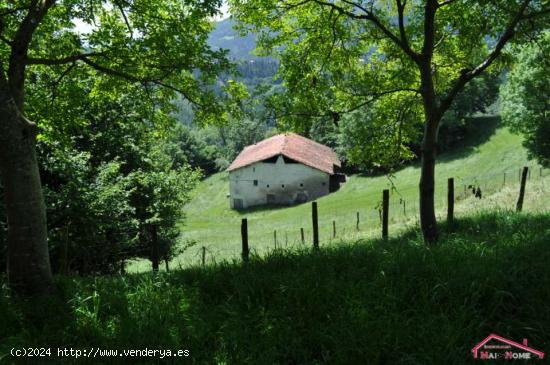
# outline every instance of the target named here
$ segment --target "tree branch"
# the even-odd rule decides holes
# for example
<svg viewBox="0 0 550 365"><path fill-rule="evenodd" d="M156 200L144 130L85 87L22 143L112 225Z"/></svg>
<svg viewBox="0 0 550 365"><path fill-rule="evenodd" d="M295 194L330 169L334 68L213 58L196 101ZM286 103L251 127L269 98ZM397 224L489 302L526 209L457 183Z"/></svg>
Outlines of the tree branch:
<svg viewBox="0 0 550 365"><path fill-rule="evenodd" d="M96 70L109 75L117 77L122 78L129 81L144 84L152 84L163 87L170 90L174 91L180 94L191 103L200 107L205 107L205 105L196 100L190 96L188 92L179 88L169 84L158 78L148 77L140 77L118 70L113 69L99 64L93 61L86 57L80 59L80 60Z"/></svg>
<svg viewBox="0 0 550 365"><path fill-rule="evenodd" d="M103 73L137 83L146 84L152 84L166 88L176 92L182 95L191 103L201 107L205 106L190 96L188 92L167 83L162 80L166 77L173 71L173 68L167 71L164 76L156 77L139 77L126 72L110 68L102 65L90 59L92 57L105 55L105 52L94 52L92 53L78 54L57 59L50 59L28 58L26 60L27 65L54 65L73 64L78 61L83 62L94 69ZM64 74L68 73L73 67L72 65Z"/></svg>
<svg viewBox="0 0 550 365"><path fill-rule="evenodd" d="M339 15L337 14L334 18L333 22L332 23L332 40L330 49L323 61L322 66L321 64L320 71L322 72L324 69L326 64L331 57L334 49L338 40L338 38L336 32L336 23L338 20ZM331 11L330 16L332 16L332 10L333 12L332 8Z"/></svg>
<svg viewBox="0 0 550 365"><path fill-rule="evenodd" d="M426 0L425 6L424 23L424 40L422 50L422 57L425 61L429 63L432 59L435 39L435 15L437 8L437 0Z"/></svg>
<svg viewBox="0 0 550 365"><path fill-rule="evenodd" d="M341 14L353 19L360 19L369 21L377 28L388 38L397 45L412 59L418 63L419 55L415 52L405 43L388 28L380 20L373 12L357 4L345 0L345 2L360 9L365 13L361 14L356 14L336 4L319 0L311 0L320 5L329 7L337 11Z"/></svg>
<svg viewBox="0 0 550 365"><path fill-rule="evenodd" d="M25 71L27 55L29 46L35 31L50 8L54 5L56 0L40 0L42 1L33 0L30 5L28 12L21 22L12 40L8 69L8 80L11 93L19 109L23 112L24 96L24 91Z"/></svg>
<svg viewBox="0 0 550 365"><path fill-rule="evenodd" d="M456 1L457 0L445 0L447 1L443 1L437 4L437 8L440 8L450 4Z"/></svg>
<svg viewBox="0 0 550 365"><path fill-rule="evenodd" d="M115 0L114 3L117 7L121 13L128 30L130 35L130 38L133 39L133 31L129 21L127 17L123 7L121 3L120 2Z"/></svg>
<svg viewBox="0 0 550 365"><path fill-rule="evenodd" d="M26 65L61 65L75 62L79 60L83 60L86 58L105 54L102 52L94 52L92 53L78 54L61 58L55 59L28 58L26 60Z"/></svg>
<svg viewBox="0 0 550 365"><path fill-rule="evenodd" d="M410 49L410 47L407 36L406 35L406 31L404 23L404 8L405 10L407 0L396 0L397 7L398 13L398 19L400 35L401 41L404 45L406 48Z"/></svg>
<svg viewBox="0 0 550 365"><path fill-rule="evenodd" d="M57 88L59 84L60 84L64 77L68 75L76 65L76 61L72 63L61 73L61 74L52 84L52 88L51 103L53 104L57 94Z"/></svg>
<svg viewBox="0 0 550 365"><path fill-rule="evenodd" d="M501 53L504 47L514 35L516 27L524 17L524 13L531 0L524 0L518 11L509 23L494 48L484 60L477 66L473 69L469 70L463 70L460 77L456 81L444 99L442 99L440 106L440 111L443 112L447 110L456 96L464 87L468 82L488 68Z"/></svg>
<svg viewBox="0 0 550 365"><path fill-rule="evenodd" d="M399 92L411 92L417 94L421 92L417 89L405 88L398 88L396 89L388 90L375 93L365 94L359 95L355 94L354 96L360 96L369 97L369 98L361 102L346 109L340 110L341 111L329 110L328 112L322 113L296 112L291 112L283 114L275 115L275 118L280 118L290 116L320 117L332 117L336 114L340 115L350 113L359 109L381 98L381 97Z"/></svg>
<svg viewBox="0 0 550 365"><path fill-rule="evenodd" d="M301 6L311 1L309 0L302 0L302 1L295 3L291 4L293 3L287 4L283 3L282 9L286 11L288 11L300 6Z"/></svg>

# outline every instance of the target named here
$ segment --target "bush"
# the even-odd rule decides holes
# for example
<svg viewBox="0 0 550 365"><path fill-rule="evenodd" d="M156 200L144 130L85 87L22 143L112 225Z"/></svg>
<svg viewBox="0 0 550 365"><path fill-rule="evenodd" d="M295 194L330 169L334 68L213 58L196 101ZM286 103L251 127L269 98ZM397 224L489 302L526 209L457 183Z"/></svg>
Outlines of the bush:
<svg viewBox="0 0 550 365"><path fill-rule="evenodd" d="M54 273L67 270L81 274L106 274L122 271L126 261L135 258L152 258L153 248L158 248L159 258L169 259L175 251L179 232L176 227L183 219L182 207L199 176L198 171L189 167L182 145L177 144L176 122L171 116L174 108L170 101L174 94L164 89L149 90L139 85L131 84L99 74L89 68L76 66L59 83L51 84L50 77L36 77L36 82L29 84L30 119L39 120L38 158L48 216L48 234Z"/></svg>

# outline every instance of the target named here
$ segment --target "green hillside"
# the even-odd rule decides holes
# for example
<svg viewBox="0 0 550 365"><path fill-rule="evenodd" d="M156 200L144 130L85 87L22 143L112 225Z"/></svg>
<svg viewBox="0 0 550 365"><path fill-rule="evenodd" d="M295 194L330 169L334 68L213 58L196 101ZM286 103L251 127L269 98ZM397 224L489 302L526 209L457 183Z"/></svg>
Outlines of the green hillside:
<svg viewBox="0 0 550 365"><path fill-rule="evenodd" d="M258 59L252 53L256 46L256 35L252 33L244 36L240 36L237 31L234 30L235 23L232 19L228 18L215 23L215 27L208 37L208 44L214 49L225 49L229 50L229 55L232 59L243 60Z"/></svg>
<svg viewBox="0 0 550 365"><path fill-rule="evenodd" d="M311 244L311 208L309 203L292 207L261 209L239 212L229 209L227 173L222 172L204 180L195 191L191 202L185 208L187 218L182 227L183 242L194 245L174 261L176 265L186 265L200 262L200 251L202 246L207 247L206 262L238 257L240 252L240 219L248 218L250 244L253 253L262 254L274 247L274 231L277 230L277 241L280 246L301 246L300 227L304 227L307 245ZM525 209L529 211L539 211L545 208L539 194L548 194L548 179L540 179L540 167L528 159L526 151L521 144L521 138L504 128L498 128L488 135L482 143L440 156L436 171L436 195L440 218L445 216L447 178L454 177L457 197L456 214L489 208L513 208L517 197L519 169L526 164L532 168L527 190ZM395 234L407 227L417 223L419 166L413 165L399 171L392 176L351 176L339 191L318 200L321 244L328 244L345 240L368 237L380 236L380 221L377 206L380 202L383 189L395 187L390 196L390 234ZM468 189L465 193L464 188L472 184L480 187L484 196L481 200L474 197ZM360 231L356 232L356 212L360 212ZM336 221L337 237L333 239L333 221ZM147 263L138 265L142 269L149 268ZM504 173L506 173L506 184L504 187ZM480 118L480 123L487 120Z"/></svg>

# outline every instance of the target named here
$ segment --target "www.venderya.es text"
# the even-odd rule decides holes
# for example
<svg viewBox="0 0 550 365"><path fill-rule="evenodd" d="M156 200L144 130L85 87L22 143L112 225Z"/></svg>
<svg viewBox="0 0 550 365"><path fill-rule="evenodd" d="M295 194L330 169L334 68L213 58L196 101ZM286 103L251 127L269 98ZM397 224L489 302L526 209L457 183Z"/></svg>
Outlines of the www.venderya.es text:
<svg viewBox="0 0 550 365"><path fill-rule="evenodd" d="M187 349L172 350L168 349L151 349L147 348L141 349L122 349L86 348L77 349L73 348L51 348L47 347L39 348L25 347L20 348L12 348L10 352L13 357L34 357L39 358L48 357L83 358L118 357L148 357L153 358L182 357L189 357L191 352Z"/></svg>

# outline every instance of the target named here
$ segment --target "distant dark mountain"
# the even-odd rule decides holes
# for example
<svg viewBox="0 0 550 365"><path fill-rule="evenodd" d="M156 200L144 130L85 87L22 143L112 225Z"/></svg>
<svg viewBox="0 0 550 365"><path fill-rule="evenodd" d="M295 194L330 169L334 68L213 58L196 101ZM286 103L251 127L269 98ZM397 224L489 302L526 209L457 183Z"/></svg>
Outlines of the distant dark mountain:
<svg viewBox="0 0 550 365"><path fill-rule="evenodd" d="M249 34L243 37L242 37L233 29L234 21L228 18L217 23L215 28L210 35L208 42L213 49L217 49L221 48L230 50L230 58L237 60L255 60L259 58L251 54L254 49L256 44L255 40L257 35L253 34Z"/></svg>
<svg viewBox="0 0 550 365"><path fill-rule="evenodd" d="M256 34L249 34L243 37L239 35L237 31L233 29L235 22L229 18L224 20L217 22L215 28L211 33L208 41L210 46L214 49L225 49L229 50L229 58L237 62L238 79L242 81L248 86L252 88L260 84L278 84L273 80L273 76L277 73L278 66L278 62L270 57L258 57L252 54L256 44Z"/></svg>
<svg viewBox="0 0 550 365"><path fill-rule="evenodd" d="M255 93L258 87L262 87L262 93L267 95L274 92L280 85L280 80L274 78L278 69L278 62L274 59L270 57L258 57L251 54L256 45L256 34L251 34L241 37L233 27L235 22L229 18L224 20L217 22L215 28L210 34L208 42L212 49L216 50L221 48L229 50L229 58L233 60L236 65L236 73L232 74L220 75L221 79L225 79L232 78L244 83L247 86L250 93ZM189 127L193 125L194 114L191 107L190 103L183 99L179 99L175 103L179 110L176 116L181 123ZM223 83L221 82L213 86L213 91L217 93L221 92L220 87Z"/></svg>

